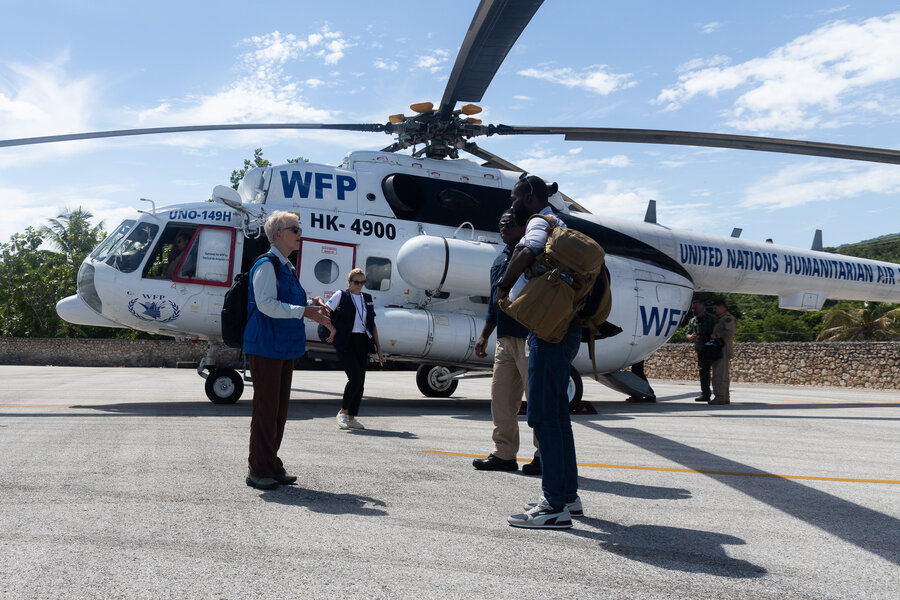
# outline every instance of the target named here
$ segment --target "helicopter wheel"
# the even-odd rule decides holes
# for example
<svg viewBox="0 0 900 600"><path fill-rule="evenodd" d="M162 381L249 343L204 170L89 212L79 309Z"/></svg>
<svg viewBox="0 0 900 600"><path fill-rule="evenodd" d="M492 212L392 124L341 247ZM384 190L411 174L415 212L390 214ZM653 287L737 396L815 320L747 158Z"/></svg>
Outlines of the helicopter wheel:
<svg viewBox="0 0 900 600"><path fill-rule="evenodd" d="M244 384L240 375L234 369L220 368L212 371L206 379L205 388L206 393L210 401L215 404L232 404L237 402L243 392Z"/></svg>
<svg viewBox="0 0 900 600"><path fill-rule="evenodd" d="M580 373L572 366L570 366L570 373L568 382L567 393L569 401L569 405L570 413L577 409L582 400L583 392L583 382Z"/></svg>
<svg viewBox="0 0 900 600"><path fill-rule="evenodd" d="M437 365L420 365L417 370L416 379L417 386L423 395L427 397L440 398L450 397L454 393L458 386L459 381L456 379L442 379L451 373L449 368Z"/></svg>

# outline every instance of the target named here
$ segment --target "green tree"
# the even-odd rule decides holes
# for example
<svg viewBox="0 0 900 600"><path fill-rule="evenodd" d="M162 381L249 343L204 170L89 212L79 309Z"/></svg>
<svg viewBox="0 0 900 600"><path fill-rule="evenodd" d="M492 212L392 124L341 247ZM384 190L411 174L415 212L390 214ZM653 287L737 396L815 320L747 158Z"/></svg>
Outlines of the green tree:
<svg viewBox="0 0 900 600"><path fill-rule="evenodd" d="M262 156L263 152L261 148L256 148L252 159L245 159L243 168L239 170L234 170L231 175L230 179L233 189L237 190L239 185L247 171L252 168L259 168L271 166L271 162ZM287 159L287 163L293 163L308 162L308 159L301 157L297 157L292 159Z"/></svg>
<svg viewBox="0 0 900 600"><path fill-rule="evenodd" d="M900 309L891 304L865 302L862 308L835 309L828 312L825 316L823 322L823 329L818 336L818 340L831 341L862 341L866 340L879 341L900 340Z"/></svg>
<svg viewBox="0 0 900 600"><path fill-rule="evenodd" d="M63 254L69 264L80 265L86 256L105 236L103 229L103 220L95 226L90 226L90 219L94 216L91 212L80 207L73 211L66 207L58 214L57 218L48 219L48 225L41 226L38 230L43 239L56 248Z"/></svg>

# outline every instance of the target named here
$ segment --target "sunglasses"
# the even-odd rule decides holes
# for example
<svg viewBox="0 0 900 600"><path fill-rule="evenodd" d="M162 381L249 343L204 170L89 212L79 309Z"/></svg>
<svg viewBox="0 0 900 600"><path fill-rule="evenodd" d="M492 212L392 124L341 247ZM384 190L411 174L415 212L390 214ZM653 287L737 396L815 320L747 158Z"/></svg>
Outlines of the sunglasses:
<svg viewBox="0 0 900 600"><path fill-rule="evenodd" d="M302 229L298 226L289 226L291 227L286 227L280 228L281 231L288 230L292 231L295 234L301 233Z"/></svg>
<svg viewBox="0 0 900 600"><path fill-rule="evenodd" d="M362 280L351 280L351 284L360 285L364 284L367 281L364 279Z"/></svg>
<svg viewBox="0 0 900 600"><path fill-rule="evenodd" d="M515 223L506 221L506 222L502 221L498 223L498 230L501 230L505 228L510 228L514 226L514 224Z"/></svg>

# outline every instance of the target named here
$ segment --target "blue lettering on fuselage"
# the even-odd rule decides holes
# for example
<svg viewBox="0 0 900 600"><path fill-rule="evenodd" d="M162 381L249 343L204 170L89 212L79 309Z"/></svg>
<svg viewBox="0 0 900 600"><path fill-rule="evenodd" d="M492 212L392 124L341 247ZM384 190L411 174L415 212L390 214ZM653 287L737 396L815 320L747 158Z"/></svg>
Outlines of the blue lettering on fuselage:
<svg viewBox="0 0 900 600"><path fill-rule="evenodd" d="M287 200L293 197L295 190L301 199L309 199L311 188L314 188L314 197L321 200L324 196L324 190L331 189L336 189L337 200L345 200L348 193L356 189L357 185L354 178L346 175L334 175L333 173L308 171L304 173L297 171L280 171L284 196Z"/></svg>
<svg viewBox="0 0 900 600"><path fill-rule="evenodd" d="M679 325L686 312L678 309L670 308L663 308L660 315L660 307L654 306L649 307L649 315L646 306L640 305L641 323L644 336L652 335L661 336L668 338L671 334Z"/></svg>

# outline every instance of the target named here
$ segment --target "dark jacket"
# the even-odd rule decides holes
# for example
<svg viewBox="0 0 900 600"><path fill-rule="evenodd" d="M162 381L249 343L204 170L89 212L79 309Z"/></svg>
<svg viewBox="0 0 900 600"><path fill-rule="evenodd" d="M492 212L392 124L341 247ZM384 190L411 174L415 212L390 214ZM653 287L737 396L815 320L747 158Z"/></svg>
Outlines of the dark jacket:
<svg viewBox="0 0 900 600"><path fill-rule="evenodd" d="M526 338L529 332L527 328L501 310L497 304L497 286L507 270L509 260L513 250L505 246L492 263L490 274L491 295L486 322L495 324L497 338L510 336L520 338Z"/></svg>
<svg viewBox="0 0 900 600"><path fill-rule="evenodd" d="M694 342L695 351L699 353L703 345L709 340L718 319L712 314L707 312L701 317L693 316L689 322L687 332L689 334L693 333L699 336L698 340Z"/></svg>
<svg viewBox="0 0 900 600"><path fill-rule="evenodd" d="M333 344L337 351L346 351L349 347L349 342L356 315L356 307L353 302L350 290L343 290L337 308L331 313L331 320L336 330L335 338ZM371 341L375 325L375 312L371 294L361 292L366 310L365 326L369 335Z"/></svg>

